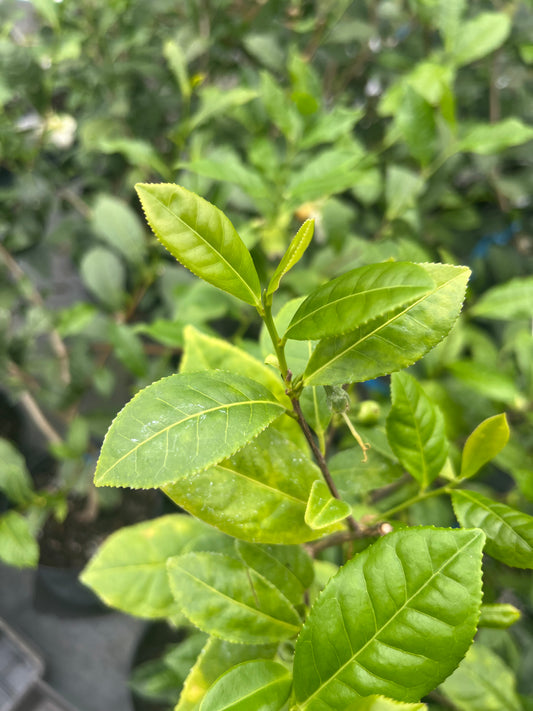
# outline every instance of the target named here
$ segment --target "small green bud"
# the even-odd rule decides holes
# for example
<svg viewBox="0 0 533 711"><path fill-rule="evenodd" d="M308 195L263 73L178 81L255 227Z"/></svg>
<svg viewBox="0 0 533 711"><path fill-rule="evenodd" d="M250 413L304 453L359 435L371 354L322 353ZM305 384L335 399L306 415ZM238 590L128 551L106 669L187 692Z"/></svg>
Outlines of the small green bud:
<svg viewBox="0 0 533 711"><path fill-rule="evenodd" d="M333 414L341 414L347 411L350 407L350 398L347 392L341 386L324 386L326 394L328 407Z"/></svg>
<svg viewBox="0 0 533 711"><path fill-rule="evenodd" d="M381 408L378 402L371 400L365 400L360 403L358 412L355 417L355 420L358 424L370 426L374 425L379 421L381 414Z"/></svg>

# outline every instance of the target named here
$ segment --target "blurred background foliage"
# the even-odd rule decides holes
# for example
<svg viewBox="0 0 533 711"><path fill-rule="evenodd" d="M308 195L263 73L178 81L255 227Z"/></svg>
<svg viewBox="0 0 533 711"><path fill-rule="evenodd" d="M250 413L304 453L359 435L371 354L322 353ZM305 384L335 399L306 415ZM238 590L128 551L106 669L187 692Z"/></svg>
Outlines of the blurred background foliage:
<svg viewBox="0 0 533 711"><path fill-rule="evenodd" d="M440 261L469 265L473 272L463 316L449 338L412 369L444 414L450 439L458 445L483 418L506 410L513 438L477 486L531 513L533 506L533 140L533 3L529 0L270 0L65 0L1 1L0 10L0 383L4 412L0 434L6 465L0 480L7 510L0 518L0 559L34 566L39 554L36 539L50 511L61 521L73 496L89 499L88 512L115 505L116 491L96 495L90 483L96 456L110 420L132 392L177 368L186 322L258 353L258 326L252 310L193 278L166 255L148 234L133 189L134 182L174 181L204 196L228 213L248 247L265 279L304 218L315 217L317 234L299 269L285 277L282 300L294 297L347 269L382 260ZM353 390L351 415L373 447L378 469L391 453L383 449L383 424L389 405L386 379ZM513 636L486 635L485 642L516 671L526 708L533 708L531 628L524 623ZM494 600L507 599L532 610L531 578L493 562L486 571ZM450 525L454 514L434 499L413 512L410 522ZM15 414L30 425L14 428Z"/></svg>

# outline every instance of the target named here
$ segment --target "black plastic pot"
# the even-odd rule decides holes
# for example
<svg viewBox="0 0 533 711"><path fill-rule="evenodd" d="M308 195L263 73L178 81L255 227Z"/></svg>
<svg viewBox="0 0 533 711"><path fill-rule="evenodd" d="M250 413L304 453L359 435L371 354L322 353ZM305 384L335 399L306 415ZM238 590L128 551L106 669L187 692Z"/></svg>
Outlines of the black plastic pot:
<svg viewBox="0 0 533 711"><path fill-rule="evenodd" d="M37 611L55 615L59 617L74 617L108 613L110 611L91 589L87 587L79 580L80 570L53 567L40 565L36 572L34 586L34 604Z"/></svg>

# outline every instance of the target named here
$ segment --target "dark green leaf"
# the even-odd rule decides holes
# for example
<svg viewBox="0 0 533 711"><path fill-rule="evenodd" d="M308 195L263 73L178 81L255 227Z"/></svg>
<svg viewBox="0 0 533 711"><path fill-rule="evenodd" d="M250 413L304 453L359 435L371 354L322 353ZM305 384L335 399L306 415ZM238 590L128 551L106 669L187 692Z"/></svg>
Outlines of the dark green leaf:
<svg viewBox="0 0 533 711"><path fill-rule="evenodd" d="M404 372L393 374L391 381L392 408L387 419L387 434L390 445L400 462L419 483L424 490L439 474L446 460L448 453L448 442L445 431L444 417L436 405L431 401L415 378Z"/></svg>
<svg viewBox="0 0 533 711"><path fill-rule="evenodd" d="M427 528L414 528L388 534L349 562L328 584L314 605L297 641L294 660L294 687L298 709L309 711L327 709L342 711L361 696L383 693L397 700L416 701L445 679L453 671L471 643L476 628L481 600L481 555L484 538L482 531L463 531Z"/></svg>
<svg viewBox="0 0 533 711"><path fill-rule="evenodd" d="M474 491L461 490L452 492L452 500L455 513L462 527L478 527L484 531L487 537L485 549L488 554L510 566L521 568L533 568L533 517L506 505L494 501Z"/></svg>
<svg viewBox="0 0 533 711"><path fill-rule="evenodd" d="M126 203L110 195L100 194L96 200L91 213L91 223L95 232L111 246L119 252L128 261L134 264L142 264L146 254L145 237L143 226L138 217Z"/></svg>

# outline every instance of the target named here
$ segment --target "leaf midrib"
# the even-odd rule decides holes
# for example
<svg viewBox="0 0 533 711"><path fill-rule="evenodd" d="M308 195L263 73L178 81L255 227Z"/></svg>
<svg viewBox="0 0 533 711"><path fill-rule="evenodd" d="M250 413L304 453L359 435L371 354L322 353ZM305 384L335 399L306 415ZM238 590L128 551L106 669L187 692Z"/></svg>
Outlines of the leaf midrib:
<svg viewBox="0 0 533 711"><path fill-rule="evenodd" d="M186 222L158 197L154 196L157 201L166 210L181 224L187 229L194 233L200 241L220 258L235 275L238 281L242 283L251 295L253 300L253 304L259 304L257 296L250 286L221 252L206 239L193 227ZM158 238L167 242L169 241L162 236L162 235Z"/></svg>
<svg viewBox="0 0 533 711"><path fill-rule="evenodd" d="M259 480L245 474L235 469L219 464L213 466L213 468L222 470L238 476L248 481L252 482L259 487L264 488L293 501L305 507L307 503L305 499L300 499L280 489L277 489Z"/></svg>
<svg viewBox="0 0 533 711"><path fill-rule="evenodd" d="M366 295L394 290L409 289L415 288L420 289L425 288L408 285L396 285L394 286L384 286L348 294L330 301L317 307L305 314L296 321L292 323L287 331L287 335L295 327L299 326L303 322L316 316L319 312L336 306L350 299L357 299ZM359 324L361 327L371 319L367 319ZM425 295L429 292L426 288ZM391 309L386 308L385 312ZM347 331L356 329L357 325L354 329L350 329ZM378 313L375 318L379 317ZM417 299L416 296L412 298ZM316 339L317 336L312 337Z"/></svg>
<svg viewBox="0 0 533 711"><path fill-rule="evenodd" d="M288 670L286 676L281 676L269 682L258 688L254 689L250 692L240 697L229 702L229 704L222 707L218 707L218 711L227 711L227 709L231 709L235 703L240 703L248 699L250 699L259 692L263 692L271 687L278 685L282 681L289 680L290 677Z"/></svg>
<svg viewBox="0 0 533 711"><path fill-rule="evenodd" d="M138 449L146 444L156 437L188 421L206 414L224 409L228 409L232 407L247 405L264 404L277 406L284 409L280 403L269 400L245 400L232 403L222 404L212 408L201 410L169 425L154 433L131 449L114 462L111 467L107 469L98 476L98 480L109 474L116 466Z"/></svg>
<svg viewBox="0 0 533 711"><path fill-rule="evenodd" d="M438 575L464 550L474 543L479 536L477 534L460 548L437 569L416 592L403 603L383 626L373 634L371 638L336 671L325 683L320 686L308 697L304 700L303 704L298 708L305 710L313 698L318 694L342 673L346 667L354 662L358 656L362 654L369 645L374 642L393 621L433 580Z"/></svg>
<svg viewBox="0 0 533 711"><path fill-rule="evenodd" d="M454 492L458 495L462 496L496 517L508 529L517 537L521 539L528 548L530 552L533 552L533 548L530 542L526 539L510 524L498 513L490 506L468 494L466 490ZM499 505L499 502L494 502L495 507Z"/></svg>
<svg viewBox="0 0 533 711"><path fill-rule="evenodd" d="M436 294L440 290L448 286L457 279L464 275L460 271L457 275L445 281L429 293L425 294L419 299L400 312L381 324L372 331L366 334L362 338L334 356L323 365L311 372L311 377L315 377L319 373L330 366L337 360L345 356L349 352L365 341L372 337L407 313L425 300ZM305 373L303 379L305 386Z"/></svg>
<svg viewBox="0 0 533 711"><path fill-rule="evenodd" d="M229 596L200 579L196 577L193 573L185 569L178 564L175 566L199 584L214 594L228 600L233 604L244 609L249 613L251 612L263 617L268 620L279 624L297 632L299 627L278 618L273 617L270 615L257 608L252 607ZM260 577L264 577L259 574L254 569L254 573Z"/></svg>

